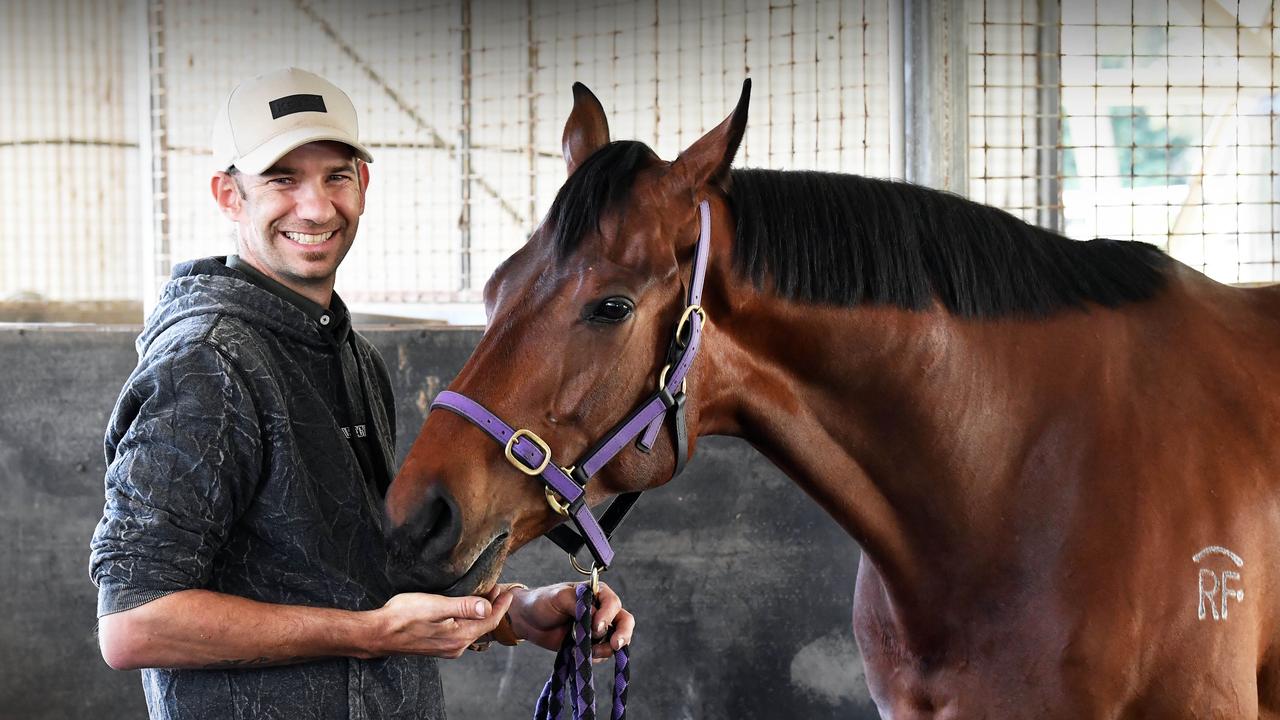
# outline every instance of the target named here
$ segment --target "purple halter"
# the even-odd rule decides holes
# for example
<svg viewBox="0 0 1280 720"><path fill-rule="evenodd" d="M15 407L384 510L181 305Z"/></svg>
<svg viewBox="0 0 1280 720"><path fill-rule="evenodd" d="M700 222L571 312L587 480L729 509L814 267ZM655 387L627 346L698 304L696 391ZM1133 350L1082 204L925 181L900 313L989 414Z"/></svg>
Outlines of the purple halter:
<svg viewBox="0 0 1280 720"><path fill-rule="evenodd" d="M561 524L546 535L568 552L575 567L586 574L592 574L578 565L575 555L584 545L590 550L596 571L607 569L615 556L608 539L639 496L639 492L618 495L598 522L585 503L585 486L591 478L633 440L643 453L651 450L669 412L673 415L676 440L676 475L682 470L687 458L687 433L684 414L685 381L698 350L706 315L700 305L710 243L710 210L708 201L700 202L700 232L686 306L677 326L667 357L667 364L660 373L658 390L608 433L574 465L562 468L551 461L551 448L531 430L512 428L480 404L459 393L446 390L436 397L430 407L449 410L470 421L504 446L507 459L515 468L528 475L540 477L545 485L544 492L553 509L572 520L578 531Z"/></svg>

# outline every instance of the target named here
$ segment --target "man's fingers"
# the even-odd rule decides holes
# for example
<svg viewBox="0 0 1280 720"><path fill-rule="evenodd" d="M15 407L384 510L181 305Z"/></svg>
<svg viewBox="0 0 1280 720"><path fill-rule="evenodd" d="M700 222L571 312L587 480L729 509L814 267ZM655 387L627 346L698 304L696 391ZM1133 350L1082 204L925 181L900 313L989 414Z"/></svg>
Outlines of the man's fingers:
<svg viewBox="0 0 1280 720"><path fill-rule="evenodd" d="M471 643L491 632L511 606L513 595L509 592L501 592L492 600L474 596L459 598L446 597L424 593L404 593L392 597L380 611L387 619L391 649L388 654L419 654L443 657L457 657Z"/></svg>
<svg viewBox="0 0 1280 720"><path fill-rule="evenodd" d="M509 589L498 594L491 605L491 609L492 613L490 617L495 625L508 611L511 606L514 599L514 593Z"/></svg>
<svg viewBox="0 0 1280 720"><path fill-rule="evenodd" d="M607 643L594 644L592 654L594 659L608 658L622 648L630 644L634 631L635 623L634 616L626 610L622 610L616 615L613 626L613 631Z"/></svg>
<svg viewBox="0 0 1280 720"><path fill-rule="evenodd" d="M593 636L598 639L608 636L608 642L597 645L593 650L593 656L597 658L607 657L628 644L633 636L635 623L634 616L622 607L621 599L607 584L601 583L597 596L599 606L593 617ZM612 633L608 630L612 626Z"/></svg>
<svg viewBox="0 0 1280 720"><path fill-rule="evenodd" d="M613 624L615 618L622 609L621 599L606 583L600 583L597 599L599 606L594 613L594 626L592 630L593 637L598 638L604 637L609 626Z"/></svg>
<svg viewBox="0 0 1280 720"><path fill-rule="evenodd" d="M629 611L623 610L617 616L614 623L615 629L609 645L616 651L629 644L634 634L635 626L635 618Z"/></svg>

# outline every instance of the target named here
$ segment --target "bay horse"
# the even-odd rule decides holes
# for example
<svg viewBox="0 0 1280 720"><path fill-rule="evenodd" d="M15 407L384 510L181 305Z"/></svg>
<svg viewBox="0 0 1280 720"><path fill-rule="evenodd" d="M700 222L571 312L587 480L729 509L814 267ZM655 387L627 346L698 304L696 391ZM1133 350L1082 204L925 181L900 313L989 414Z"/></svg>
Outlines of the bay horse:
<svg viewBox="0 0 1280 720"><path fill-rule="evenodd" d="M864 550L853 598L853 626L871 695L884 718L1280 718L1280 544L1280 290L1220 285L1146 244L1108 240L1075 241L1027 224L1008 213L923 187L842 174L730 169L746 125L749 83L730 116L668 163L639 141L613 142L600 101L580 84L562 138L569 175L542 224L485 285L488 328L449 392L482 409L431 412L387 494L388 536L401 570L416 587L468 594L491 586L509 553L562 523L568 499L581 508L668 482L682 457L678 434L685 429L690 453L701 435L742 437L809 493ZM602 469L563 468L548 487L526 476L578 457L652 394L678 321L686 344L694 323L702 331L699 355L682 378L684 427L661 420L647 453L628 446ZM699 310L690 314L691 283L704 284ZM697 268L703 236L710 237L702 279Z"/></svg>

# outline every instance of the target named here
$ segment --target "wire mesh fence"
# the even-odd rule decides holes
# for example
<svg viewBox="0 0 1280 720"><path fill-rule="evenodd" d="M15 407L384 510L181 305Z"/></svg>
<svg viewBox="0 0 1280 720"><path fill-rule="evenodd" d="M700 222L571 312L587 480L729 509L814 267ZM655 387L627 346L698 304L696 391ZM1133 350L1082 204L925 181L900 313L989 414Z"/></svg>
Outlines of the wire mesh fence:
<svg viewBox="0 0 1280 720"><path fill-rule="evenodd" d="M99 47L81 54L106 77L98 83L130 88L132 95L113 104L111 168L145 174L151 185L102 176L91 197L76 198L78 207L137 205L139 216L96 225L93 246L79 248L84 258L113 258L109 285L86 285L77 273L49 281L45 269L86 237L66 227L49 227L35 246L8 229L0 230L5 263L0 297L27 290L52 299L91 296L140 299L149 268L159 274L181 259L233 251L233 231L210 200L208 141L216 104L239 80L276 67L295 65L319 73L348 91L360 112L362 134L376 156L358 247L342 267L338 289L351 304L474 304L490 271L532 232L565 177L559 137L572 102L571 84L581 80L594 90L606 107L615 138L641 138L669 159L730 112L744 77L755 81L751 121L739 163L889 175L889 0L816 0L689 3L675 2L451 0L354 4L331 0L202 2L150 0L142 13L120 1L95 11L150 44L145 64L126 65L124 47ZM59 83L32 48L10 45L14 63L3 74L15 81ZM4 124L28 132L70 102L62 96L33 96L22 122ZM3 33L75 41L74 33L48 18L6 24ZM14 168L32 168L77 153L56 138L12 159ZM32 206L22 225L34 228L72 201L27 191L18 203ZM39 12L75 14L88 2L56 0ZM153 235L141 249L131 228L156 219ZM146 27L127 29L144 16ZM76 128L87 118L66 118Z"/></svg>
<svg viewBox="0 0 1280 720"><path fill-rule="evenodd" d="M975 198L996 204L1032 220L1056 213L1066 234L1080 239L1098 236L1148 241L1217 279L1233 283L1279 280L1277 230L1280 151L1276 144L1277 100L1275 2L1237 0L1149 0L1066 2L1047 0L970 0L970 192ZM1059 130L1051 135L1039 131L1047 117Z"/></svg>
<svg viewBox="0 0 1280 720"><path fill-rule="evenodd" d="M893 47L902 30L902 0L648 0L403 0L355 4L332 0L104 0L20 0L0 5L0 79L8 99L0 112L0 300L28 297L55 301L148 300L171 265L184 259L234 251L234 231L209 196L209 137L216 103L241 79L289 64L315 71L347 90L359 108L362 134L377 157L358 246L343 266L338 288L350 304L478 320L478 296L491 269L528 238L565 178L559 140L575 80L589 85L606 106L614 138L640 138L669 159L729 113L745 76L754 80L751 116L738 165L902 176L902 62ZM1277 278L1276 42L1275 3L1270 0L1168 0L1062 3L1052 0L951 0L963 9L965 58L966 77L968 194L1078 238L1101 236L1147 240L1224 281L1272 280ZM471 308L458 316L440 308Z"/></svg>
<svg viewBox="0 0 1280 720"><path fill-rule="evenodd" d="M132 230L139 221L143 202L137 190L138 123L135 88L124 80L139 73L139 57L129 50L131 14L125 0L62 0L58 3L0 2L0 146L0 299L51 298L74 301L129 297L136 293L140 271L136 259L139 239Z"/></svg>

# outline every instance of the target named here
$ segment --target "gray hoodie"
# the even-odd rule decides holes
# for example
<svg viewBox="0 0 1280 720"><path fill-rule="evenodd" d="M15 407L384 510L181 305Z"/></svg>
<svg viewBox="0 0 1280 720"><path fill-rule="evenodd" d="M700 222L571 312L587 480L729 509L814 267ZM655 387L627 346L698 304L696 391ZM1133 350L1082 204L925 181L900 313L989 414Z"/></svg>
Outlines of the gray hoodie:
<svg viewBox="0 0 1280 720"><path fill-rule="evenodd" d="M349 317L336 296L327 328L301 306L259 286L215 257L179 265L137 342L140 360L116 403L106 434L106 504L91 543L90 574L99 589L98 616L124 611L176 591L201 588L272 603L364 610L380 607L392 594L381 532L382 496L394 464L394 413L387 370L371 344L349 329ZM395 657L368 661L338 658L265 668L216 670L144 669L143 681L151 718L443 718L442 690L433 658Z"/></svg>

